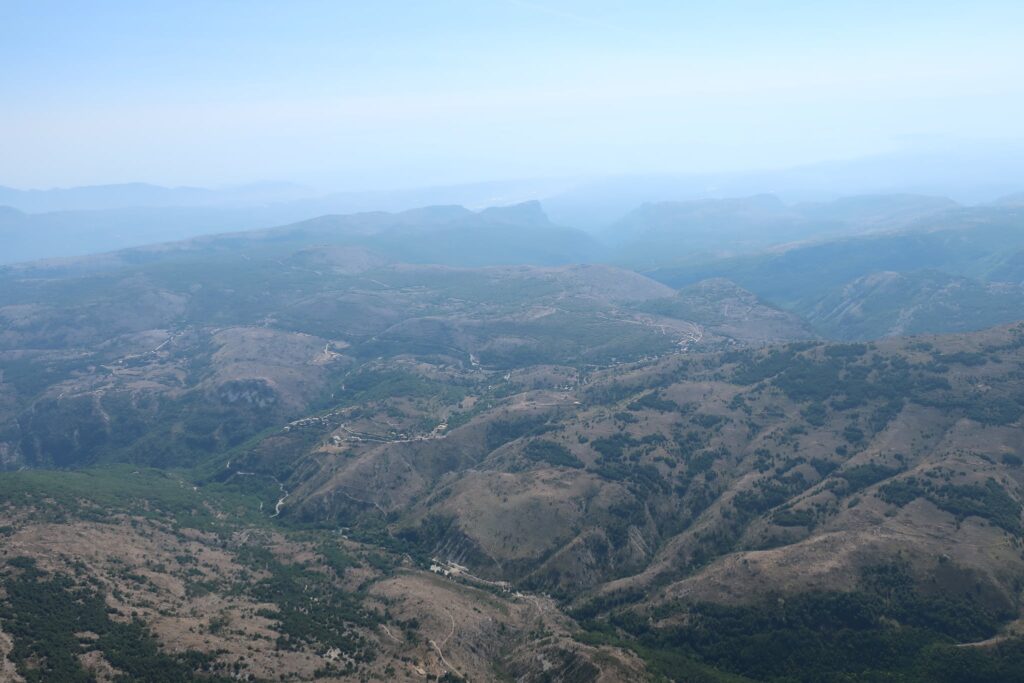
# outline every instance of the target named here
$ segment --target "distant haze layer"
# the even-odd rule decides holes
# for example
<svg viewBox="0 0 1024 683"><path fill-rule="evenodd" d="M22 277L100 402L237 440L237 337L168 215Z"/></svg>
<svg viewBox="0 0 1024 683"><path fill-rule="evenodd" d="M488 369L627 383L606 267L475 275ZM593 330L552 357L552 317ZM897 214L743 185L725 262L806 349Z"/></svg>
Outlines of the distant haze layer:
<svg viewBox="0 0 1024 683"><path fill-rule="evenodd" d="M499 178L682 172L715 172L784 167L938 145L961 147L966 139L1019 140L1024 101L1021 84L1023 4L1006 0L973 2L832 3L727 1L711 5L656 0L639 6L608 0L535 0L344 3L137 3L113 0L102 3L37 2L6 6L0 62L19 65L0 74L0 184L37 187L107 184L141 179L163 185L217 185L275 178L346 190L455 184Z"/></svg>

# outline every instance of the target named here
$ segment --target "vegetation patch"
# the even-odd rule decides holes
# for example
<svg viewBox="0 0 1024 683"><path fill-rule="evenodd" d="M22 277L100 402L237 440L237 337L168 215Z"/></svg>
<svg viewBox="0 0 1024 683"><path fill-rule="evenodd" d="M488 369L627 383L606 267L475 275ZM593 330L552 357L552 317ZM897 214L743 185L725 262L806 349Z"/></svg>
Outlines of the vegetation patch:
<svg viewBox="0 0 1024 683"><path fill-rule="evenodd" d="M358 633L358 627L370 627L381 622L383 617L362 607L362 595L349 593L338 588L327 574L305 563L288 564L280 561L267 549L255 546L243 546L238 553L240 560L253 569L269 573L268 577L255 583L247 590L256 601L276 604L276 611L266 611L262 616L275 620L280 634L276 647L288 650L317 645L327 648L337 648L349 658L353 669L346 673L355 673L355 662L372 661L376 654L373 645ZM332 568L344 570L344 563L339 567L336 563L343 558L332 556Z"/></svg>
<svg viewBox="0 0 1024 683"><path fill-rule="evenodd" d="M958 485L950 483L937 484L921 477L908 477L887 484L879 489L879 497L887 502L901 507L918 498L924 498L943 510L952 514L961 520L971 516L980 517L1017 536L1022 532L1020 517L1023 506L994 480L990 479L983 484L966 484Z"/></svg>
<svg viewBox="0 0 1024 683"><path fill-rule="evenodd" d="M536 462L542 462L559 467L567 467L577 469L581 468L585 465L563 445L549 440L537 440L529 442L524 450L526 457Z"/></svg>
<svg viewBox="0 0 1024 683"><path fill-rule="evenodd" d="M935 656L957 662L956 671L964 671L963 663L977 659L983 670L1014 673L1008 680L1018 680L1024 661L1020 644L964 658L955 653L954 642L979 640L994 635L1001 615L992 614L971 600L942 596L928 596L917 593L905 569L895 564L866 569L859 589L852 592L812 592L786 597L774 597L752 606L727 606L709 603L687 606L669 605L655 612L653 619L632 611L613 613L609 621L585 623L592 635L626 633L644 651L692 662L758 680L783 681L914 681L1002 680L953 677L942 671L936 679ZM658 618L683 610L689 614L684 626L656 627ZM674 680L689 680L668 674Z"/></svg>
<svg viewBox="0 0 1024 683"><path fill-rule="evenodd" d="M14 558L8 562L8 571L3 580L5 598L0 603L0 619L14 643L9 656L22 676L30 683L56 681L71 683L90 683L96 679L83 668L79 656L97 650L109 664L122 674L117 680L161 683L187 683L193 681L227 682L234 679L212 673L212 659L196 651L173 657L162 652L144 625L137 621L114 621L101 593L64 575L45 575L30 558Z"/></svg>

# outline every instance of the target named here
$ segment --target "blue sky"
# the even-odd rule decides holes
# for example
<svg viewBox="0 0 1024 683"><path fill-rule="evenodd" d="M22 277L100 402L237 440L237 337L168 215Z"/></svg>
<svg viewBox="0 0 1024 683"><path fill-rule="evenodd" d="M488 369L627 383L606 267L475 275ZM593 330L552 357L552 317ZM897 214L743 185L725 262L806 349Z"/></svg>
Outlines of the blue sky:
<svg viewBox="0 0 1024 683"><path fill-rule="evenodd" d="M676 171L745 170L862 156L908 147L1024 138L1024 2L644 2L515 0L328 2L64 2L0 0L0 185L43 187L131 181L216 185L271 179L291 180L338 189L382 188L498 179Z"/></svg>

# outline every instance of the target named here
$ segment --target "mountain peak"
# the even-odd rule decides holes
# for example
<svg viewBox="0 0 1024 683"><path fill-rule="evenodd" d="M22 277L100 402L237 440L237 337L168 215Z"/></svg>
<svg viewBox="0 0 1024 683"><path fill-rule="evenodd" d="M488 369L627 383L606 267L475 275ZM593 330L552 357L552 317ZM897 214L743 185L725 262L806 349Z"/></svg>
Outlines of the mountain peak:
<svg viewBox="0 0 1024 683"><path fill-rule="evenodd" d="M489 222L505 224L546 226L551 224L539 201L533 200L505 206L487 208L480 212L481 217Z"/></svg>

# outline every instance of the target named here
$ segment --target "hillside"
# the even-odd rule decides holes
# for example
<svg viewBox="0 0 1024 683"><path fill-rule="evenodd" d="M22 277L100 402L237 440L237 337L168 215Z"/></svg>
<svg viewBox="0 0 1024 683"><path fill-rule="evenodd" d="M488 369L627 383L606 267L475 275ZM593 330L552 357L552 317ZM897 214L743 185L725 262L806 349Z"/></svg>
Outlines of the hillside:
<svg viewBox="0 0 1024 683"><path fill-rule="evenodd" d="M683 680L954 680L964 666L998 680L1020 670L1024 647L1015 634L1021 617L1024 414L1024 328L1020 323L944 336L905 336L944 325L966 330L1016 315L1019 285L922 270L868 275L814 300L807 320L734 281L711 277L676 289L639 273L605 265L457 266L396 260L403 247L465 232L479 235L555 231L535 204L476 213L457 207L323 219L272 230L217 236L82 259L12 265L0 273L0 502L9 523L0 526L0 645L8 678L142 677L164 669L174 681L235 676L352 679ZM990 245L1014 225L1005 217L974 227L863 238L865 244L927 244L968 271L994 262ZM777 271L778 285L829 269L824 263L801 274ZM53 622L39 621L32 597L42 596ZM877 339L864 344L824 340L829 337ZM765 267L765 255L743 262Z"/></svg>
<svg viewBox="0 0 1024 683"><path fill-rule="evenodd" d="M817 241L864 234L909 229L956 209L957 205L949 199L914 195L872 195L847 197L827 202L787 204L771 194L750 197L650 203L633 210L605 231L604 236L617 247L610 256L614 262L644 269L649 269L750 254L775 246L812 240Z"/></svg>
<svg viewBox="0 0 1024 683"><path fill-rule="evenodd" d="M746 345L815 338L816 333L811 326L797 315L778 309L750 292L725 279L713 278L680 289L673 296L644 302L640 305L646 310L675 318L701 320L705 333L717 335Z"/></svg>
<svg viewBox="0 0 1024 683"><path fill-rule="evenodd" d="M687 265L649 270L648 275L673 287L683 287L711 278L726 278L771 304L805 319L820 336L840 340L864 340L899 334L936 333L975 330L1024 318L1024 309L1017 291L1020 280L1017 254L1024 245L1024 220L1020 211L1012 206L946 209L910 220L897 230L768 248L752 254L719 259L702 259Z"/></svg>
<svg viewBox="0 0 1024 683"><path fill-rule="evenodd" d="M237 445L262 430L332 404L348 393L349 379L367 363L413 355L461 371L474 368L502 371L547 364L586 368L666 353L681 346L710 348L718 344L804 338L808 330L750 299L732 309L744 316L723 323L711 304L701 307L700 296L690 295L688 309L659 311L643 302L673 300L674 291L641 275L607 266L454 268L396 263L362 246L301 247L288 254L276 234L225 245L222 239L159 249L121 252L99 259L11 267L0 276L0 369L0 460L6 467L78 465L123 458L155 465L189 464ZM459 224L475 214L452 208L431 213ZM263 240L273 240L274 252L264 252ZM507 220L500 211L487 220ZM485 380L471 373L472 383Z"/></svg>
<svg viewBox="0 0 1024 683"><path fill-rule="evenodd" d="M335 522L298 512L317 505L313 489L331 474L312 465L352 443L398 442L448 460L459 456L456 424L473 433L476 413L577 388L597 371L679 352L751 344L807 330L774 322L777 312L724 282L682 295L642 275L606 266L456 268L396 263L363 246L305 246L283 253L279 242L268 255L258 236L234 249L217 240L116 253L101 258L14 266L3 273L0 346L0 453L5 470L35 469L0 475L0 504L4 509L0 646L9 676L145 676L160 669L183 681L200 669L213 678L283 672L298 677L381 676L409 680L454 672L480 680L500 672L533 681L562 670L592 681L638 678L648 665L628 648L578 640L579 625L547 596L506 592L509 585L478 577L440 557L429 544L405 538L371 518L338 536ZM30 606L30 595L44 596L55 622L47 628ZM466 211L431 210L431 221L465 221ZM360 489L338 484L332 497L363 500ZM647 302L685 302L679 310L653 311ZM684 670L728 680L696 661ZM89 638L72 647L80 623L89 623ZM444 561L442 577L430 569ZM511 220L497 211L488 220Z"/></svg>
<svg viewBox="0 0 1024 683"><path fill-rule="evenodd" d="M544 675L580 675L606 683L642 675L643 663L628 651L603 645L582 645L571 637L576 625L542 597L526 599L482 585L456 582L429 571L421 559L378 546L358 543L329 530L294 531L275 523L253 505L252 491L238 492L210 485L197 490L178 475L161 471L118 467L72 472L28 472L0 476L0 507L5 514L0 555L0 673L5 681L60 680L228 681L233 680L352 680L372 678L402 681L443 680L453 669L474 680L508 675L536 681Z"/></svg>
<svg viewBox="0 0 1024 683"><path fill-rule="evenodd" d="M808 321L827 337L851 340L863 340L883 337L916 334L938 330L947 331L976 330L1024 318L1024 292L1019 285L1001 282L984 283L968 278L952 276L933 271L917 271L906 274L883 272L862 277L838 289L814 304L806 313Z"/></svg>
<svg viewBox="0 0 1024 683"><path fill-rule="evenodd" d="M1003 196L994 201L993 204L1004 206L1019 206L1024 205L1024 191L1012 194Z"/></svg>
<svg viewBox="0 0 1024 683"><path fill-rule="evenodd" d="M574 387L542 387L510 377L504 390L460 400L442 429L414 438L391 435L371 426L407 404L385 398L302 429L316 445L293 477L285 516L358 528L383 524L401 543L466 567L478 576L556 595L599 633L616 633L696 653L702 661L759 679L814 668L835 675L911 665L913 648L899 661L856 656L833 662L815 660L814 650L841 633L792 634L807 646L808 658L779 662L767 646L739 662L720 649L757 635L741 631L722 635L717 645L685 626L694 615L754 614L784 597L811 609L814 600L850 600L913 632L919 644L989 639L1020 613L1018 586L1024 566L1019 546L1021 519L1020 420L1024 404L1018 385L1024 330L1017 326L969 336L845 346L808 343L765 350L671 358L597 373ZM857 638L894 643L901 633L873 623L844 625L842 618L827 628L853 628ZM271 467L269 448L258 446L235 462L245 468ZM880 591L898 587L900 603L875 604ZM275 451L299 438L290 434L275 438Z"/></svg>
<svg viewBox="0 0 1024 683"><path fill-rule="evenodd" d="M683 267L656 269L648 274L674 288L711 277L725 277L775 303L790 308L815 299L830 288L841 286L859 277L878 272L906 272L929 269L969 277L982 277L1005 255L1024 246L1023 214L1016 208L976 208L956 210L922 220L914 229L885 234L828 240L767 251L754 255L705 262Z"/></svg>

